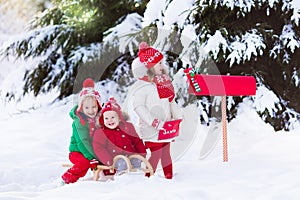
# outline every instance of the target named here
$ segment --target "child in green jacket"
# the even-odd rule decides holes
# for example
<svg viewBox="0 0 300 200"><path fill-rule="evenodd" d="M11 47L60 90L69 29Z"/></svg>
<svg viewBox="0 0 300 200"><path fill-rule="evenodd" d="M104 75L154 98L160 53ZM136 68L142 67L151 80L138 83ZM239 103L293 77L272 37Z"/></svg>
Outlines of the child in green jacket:
<svg viewBox="0 0 300 200"><path fill-rule="evenodd" d="M78 105L73 107L69 114L73 120L72 127L72 134L69 149L69 159L74 165L66 171L62 176L63 181L67 184L76 182L80 178L85 176L89 168L93 168L98 165L98 161L94 158L96 157L93 151L91 143L92 137L91 139L92 134L95 129L95 118L101 110L100 96L98 92L94 89L94 81L88 77L83 83L83 87L79 95Z"/></svg>

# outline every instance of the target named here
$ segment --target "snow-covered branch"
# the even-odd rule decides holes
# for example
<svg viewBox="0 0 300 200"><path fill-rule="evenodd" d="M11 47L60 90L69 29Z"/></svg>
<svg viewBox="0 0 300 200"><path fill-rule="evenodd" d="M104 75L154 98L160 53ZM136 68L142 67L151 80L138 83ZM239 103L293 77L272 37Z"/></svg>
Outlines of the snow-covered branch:
<svg viewBox="0 0 300 200"><path fill-rule="evenodd" d="M230 65L231 67L234 63L239 64L242 62L250 60L252 56L256 56L264 54L263 53L263 51L266 47L264 40L262 36L256 29L252 29L240 37L241 36L234 36L234 42L230 43L228 49L230 53L227 59L228 60L230 61Z"/></svg>

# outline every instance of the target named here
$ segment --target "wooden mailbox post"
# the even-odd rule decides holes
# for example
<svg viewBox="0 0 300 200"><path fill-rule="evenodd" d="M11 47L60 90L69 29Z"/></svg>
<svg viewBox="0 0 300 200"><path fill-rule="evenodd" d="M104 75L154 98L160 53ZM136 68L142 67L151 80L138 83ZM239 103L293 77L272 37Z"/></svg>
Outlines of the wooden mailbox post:
<svg viewBox="0 0 300 200"><path fill-rule="evenodd" d="M192 69L193 68L189 68L184 70L189 82L190 88L189 86L190 91L188 92L201 96L222 96L222 101L221 105L222 109L222 121L223 143L223 161L228 163L228 157L227 136L227 116L226 111L227 105L226 100L226 96L250 96L256 94L256 79L252 76L237 76L217 75L213 75L195 74Z"/></svg>

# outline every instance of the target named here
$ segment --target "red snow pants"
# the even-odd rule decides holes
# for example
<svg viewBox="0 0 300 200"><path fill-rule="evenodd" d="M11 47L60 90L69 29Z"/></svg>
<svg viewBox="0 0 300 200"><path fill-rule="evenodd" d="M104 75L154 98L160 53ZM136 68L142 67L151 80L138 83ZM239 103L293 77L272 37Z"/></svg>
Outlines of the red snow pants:
<svg viewBox="0 0 300 200"><path fill-rule="evenodd" d="M172 179L173 175L172 158L171 159L170 148L170 144L169 142L163 143L149 142L145 142L146 147L150 149L151 153L151 155L148 161L149 161L153 168L153 169L155 173L158 163L160 159L161 163L165 177L165 178L170 179Z"/></svg>
<svg viewBox="0 0 300 200"><path fill-rule="evenodd" d="M69 154L69 158L70 160L74 165L69 169L62 175L62 178L66 184L72 183L76 182L79 178L84 177L88 171L90 167L90 161L86 158L79 152L70 152Z"/></svg>

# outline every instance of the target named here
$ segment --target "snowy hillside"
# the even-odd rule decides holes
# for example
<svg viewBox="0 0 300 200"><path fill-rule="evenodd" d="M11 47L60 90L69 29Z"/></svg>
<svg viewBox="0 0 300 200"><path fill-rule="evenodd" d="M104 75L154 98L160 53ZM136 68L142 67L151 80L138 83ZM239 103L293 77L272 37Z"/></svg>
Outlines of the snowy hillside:
<svg viewBox="0 0 300 200"><path fill-rule="evenodd" d="M179 199L194 200L226 199L230 200L237 199L260 199L264 200L283 199L295 200L300 198L300 192L298 188L300 181L299 167L300 163L299 145L300 141L300 127L289 133L281 132L274 133L273 129L262 121L253 110L249 101L240 105L238 118L233 120L228 126L229 154L229 163L222 162L222 144L221 139L212 153L204 160L198 160L200 148L208 131L208 127L199 124L199 128L193 144L183 157L176 161L174 165L176 176L171 180L162 179L160 170L155 176L148 179L140 175L125 175L118 177L115 181L105 182L80 181L74 184L58 187L60 176L65 169L61 167L62 163L68 162L68 145L71 132L71 122L68 113L73 105L73 100L70 98L65 101L43 106L39 109L21 113L16 113L13 109L5 108L1 105L0 123L2 127L0 145L2 149L0 156L1 163L0 170L0 199L6 200L37 199L49 200L68 199L112 199L169 199L175 200Z"/></svg>

